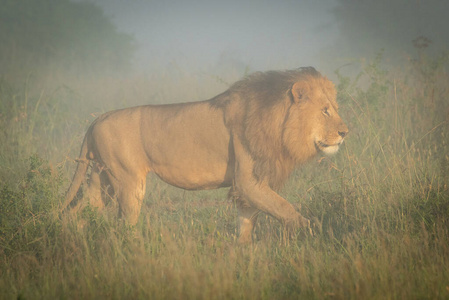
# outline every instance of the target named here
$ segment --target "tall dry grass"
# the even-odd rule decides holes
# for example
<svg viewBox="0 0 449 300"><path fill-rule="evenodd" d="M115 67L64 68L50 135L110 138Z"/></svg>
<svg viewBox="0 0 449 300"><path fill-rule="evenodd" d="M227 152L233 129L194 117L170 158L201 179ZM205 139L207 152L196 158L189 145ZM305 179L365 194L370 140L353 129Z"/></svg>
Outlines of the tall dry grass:
<svg viewBox="0 0 449 300"><path fill-rule="evenodd" d="M30 95L22 89L7 88L7 83L1 84L0 203L0 298L137 299L443 299L449 298L449 145L448 76L444 68L446 61L422 57L397 72L385 72L376 60L365 66L362 73L353 80L340 75L338 82L341 114L348 124L351 132L340 152L332 157L319 157L296 171L281 193L313 222L314 236L300 234L285 240L280 224L266 215L260 216L253 245L239 246L235 243L237 227L235 205L226 200L226 190L187 192L169 186L154 177L149 178L147 193L138 225L132 229L115 218L116 207L112 204L102 215L88 207L77 216L58 214L58 208L73 167L66 157L76 155L85 128L92 118L89 113L145 102L181 101L190 93L190 100L204 99L201 84L196 79L179 77L179 81L188 83L188 88L176 89L164 79L122 81L118 84L111 79L102 82L108 102L91 102L103 94L92 90L100 85L69 87ZM75 110L82 103L83 110Z"/></svg>

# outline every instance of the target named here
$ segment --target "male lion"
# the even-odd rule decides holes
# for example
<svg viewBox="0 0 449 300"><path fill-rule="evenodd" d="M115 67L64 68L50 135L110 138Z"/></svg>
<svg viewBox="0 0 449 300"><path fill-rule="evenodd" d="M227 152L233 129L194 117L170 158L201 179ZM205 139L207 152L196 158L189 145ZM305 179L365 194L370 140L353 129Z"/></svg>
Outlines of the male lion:
<svg viewBox="0 0 449 300"><path fill-rule="evenodd" d="M336 93L332 83L313 68L308 67L287 71L270 71L263 73L256 73L234 84L225 92L209 100L200 102L164 105L150 105L128 108L105 113L96 119L88 129L81 148L79 162L71 185L68 191L63 210L71 203L85 177L89 163L92 162L91 173L86 195L92 205L102 208L105 196L117 197L120 213L131 225L137 222L145 192L146 176L149 172L154 172L164 181L174 186L189 190L212 189L231 186L229 195L236 200L239 216L239 243L251 242L255 220L259 212L264 212L276 218L289 229L308 225L308 220L302 217L292 205L275 192L286 180L295 166L310 159L319 152L331 154L337 151L348 131L337 111Z"/></svg>

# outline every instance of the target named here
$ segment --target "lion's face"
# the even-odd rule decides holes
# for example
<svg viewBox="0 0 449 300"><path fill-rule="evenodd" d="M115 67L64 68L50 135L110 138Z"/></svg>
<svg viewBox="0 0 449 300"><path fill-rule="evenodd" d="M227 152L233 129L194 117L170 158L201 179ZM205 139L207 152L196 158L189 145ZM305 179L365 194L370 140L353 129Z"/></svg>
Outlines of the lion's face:
<svg viewBox="0 0 449 300"><path fill-rule="evenodd" d="M339 148L348 132L348 128L342 120L338 113L338 105L336 101L336 93L332 83L324 78L312 79L295 83L291 90L291 95L293 103L290 112L288 120L286 122L286 130L284 138L284 142L289 150L296 158L300 160L317 152L321 152L325 154L332 154L338 151Z"/></svg>
<svg viewBox="0 0 449 300"><path fill-rule="evenodd" d="M337 152L344 139L348 132L348 129L338 114L337 107L332 106L328 101L322 101L321 105L313 107L315 118L318 122L315 123L315 127L312 131L312 135L315 146L318 150L326 154L333 154ZM318 107L318 111L316 111Z"/></svg>

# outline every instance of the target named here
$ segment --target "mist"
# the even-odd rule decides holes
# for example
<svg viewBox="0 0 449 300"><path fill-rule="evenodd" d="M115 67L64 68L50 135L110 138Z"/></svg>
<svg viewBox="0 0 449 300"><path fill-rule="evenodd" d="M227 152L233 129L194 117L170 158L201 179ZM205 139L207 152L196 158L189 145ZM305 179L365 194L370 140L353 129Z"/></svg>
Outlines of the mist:
<svg viewBox="0 0 449 300"><path fill-rule="evenodd" d="M382 50L389 64L395 63L413 54L412 41L421 36L428 38L431 42L431 49L435 54L442 50L447 50L449 42L445 29L449 27L449 22L445 15L449 8L448 1L408 1L404 0L363 2L346 0L304 1L133 1L126 2L120 1L91 0L102 8L120 30L134 36L138 45L134 63L138 69L147 72L159 72L163 69L177 67L192 73L200 71L224 72L228 68L234 68L254 70L285 69L311 65L319 69L332 74L335 69L348 64L357 64L360 59L372 59Z"/></svg>
<svg viewBox="0 0 449 300"><path fill-rule="evenodd" d="M23 104L15 104L21 114L30 115L22 110L70 113L70 122L65 122L66 129L52 135L55 143L68 132L79 134L99 114L106 111L136 105L188 102L208 99L224 91L234 82L255 71L293 69L305 66L313 66L339 86L342 75L354 78L374 61L381 70L409 73L410 64L417 61L446 70L449 39L446 33L449 21L445 14L449 9L449 2L436 0L422 1L395 0L365 1L345 0L305 1L146 1L92 0L88 1L50 0L3 0L0 9L0 35L3 41L0 45L0 89L13 91L10 102L17 98L14 93L24 95ZM41 152L61 154L60 146L43 143ZM5 111L9 104L3 97ZM44 150L53 147L55 152ZM427 70L417 70L424 75ZM385 82L385 90L391 87ZM47 97L47 102L40 100Z"/></svg>
<svg viewBox="0 0 449 300"><path fill-rule="evenodd" d="M316 52L331 46L335 41L337 34L335 19L331 13L338 3L334 0L317 1L282 1L278 2L268 1L134 1L130 2L93 0L102 7L117 25L120 30L132 34L137 41L138 45L135 61L136 66L141 70L152 72L171 66L176 66L194 73L199 70L223 68L228 64L241 68L247 67L253 70L263 70L277 68L293 68L306 65L324 66Z"/></svg>
<svg viewBox="0 0 449 300"><path fill-rule="evenodd" d="M4 42L0 49L3 54L0 60L1 72L4 76L10 69L26 69L36 61L34 53L46 58L34 71L42 74L42 70L53 64L66 71L70 69L83 78L96 62L108 56L109 60L102 62L102 70L129 74L164 74L169 77L175 73L217 77L223 77L225 81L237 79L252 71L276 69L291 69L303 66L313 66L332 78L336 69L357 69L362 62L372 60L381 52L386 66L396 66L412 58L423 49L430 55L437 55L449 49L449 39L445 31L449 24L445 14L449 9L449 2L437 0L426 1L388 0L363 2L350 0L298 1L184 1L120 0L60 1L48 0L41 3L42 9L31 11L23 9L21 18L7 13L9 0L3 0L2 17ZM57 30L53 27L70 28L79 16L87 17L90 10L97 15L84 24L78 24L79 31ZM61 3L79 4L64 8L72 11L73 18L56 23L55 19L67 17L56 16ZM112 24L117 33L99 30L108 22ZM120 34L121 38L109 38L115 34ZM26 42L17 42L21 35ZM27 55L22 55L21 50L26 48ZM80 42L85 44L84 48L78 48ZM128 69L123 61L130 61ZM105 53L108 48L115 53ZM96 21L99 15L103 23ZM39 18L47 18L47 24ZM77 61L69 64L75 56ZM35 21L40 21L40 26L36 26ZM21 4L26 7L27 0Z"/></svg>

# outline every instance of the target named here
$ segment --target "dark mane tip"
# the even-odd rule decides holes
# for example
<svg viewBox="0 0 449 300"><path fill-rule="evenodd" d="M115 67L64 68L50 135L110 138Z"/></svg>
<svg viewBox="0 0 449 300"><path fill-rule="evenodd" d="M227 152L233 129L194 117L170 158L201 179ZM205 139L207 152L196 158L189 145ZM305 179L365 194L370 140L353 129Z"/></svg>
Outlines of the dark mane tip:
<svg viewBox="0 0 449 300"><path fill-rule="evenodd" d="M242 79L238 81L231 85L231 89L236 88L236 89L243 88L250 86L253 84L257 85L257 83L265 84L272 83L282 83L290 84L296 81L305 76L319 77L323 76L313 67L309 66L307 67L301 67L296 69L290 70L271 70L263 72L261 71L255 72L246 76Z"/></svg>
<svg viewBox="0 0 449 300"><path fill-rule="evenodd" d="M320 71L319 73L314 67L310 66L307 67L301 67L297 69L300 72L306 75L309 75L315 77L321 77Z"/></svg>
<svg viewBox="0 0 449 300"><path fill-rule="evenodd" d="M294 83L307 77L319 78L322 75L313 67L303 67L291 70L277 71L255 72L232 84L228 91L231 93L237 92L246 99L253 99L260 103L265 103L268 107L272 104L276 103L281 100L286 93L291 88Z"/></svg>

